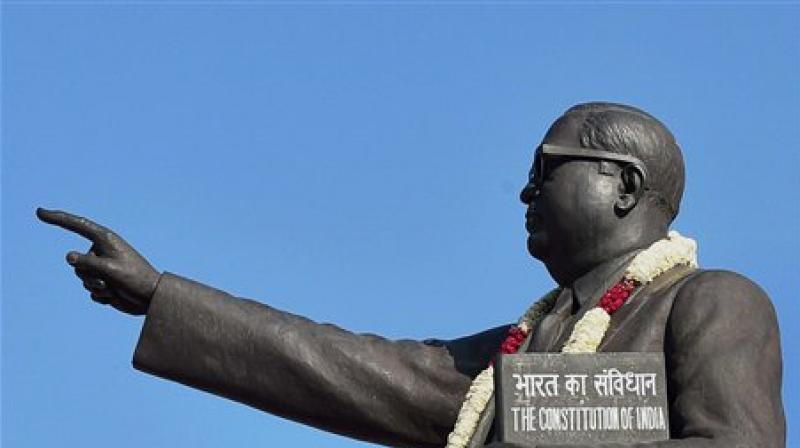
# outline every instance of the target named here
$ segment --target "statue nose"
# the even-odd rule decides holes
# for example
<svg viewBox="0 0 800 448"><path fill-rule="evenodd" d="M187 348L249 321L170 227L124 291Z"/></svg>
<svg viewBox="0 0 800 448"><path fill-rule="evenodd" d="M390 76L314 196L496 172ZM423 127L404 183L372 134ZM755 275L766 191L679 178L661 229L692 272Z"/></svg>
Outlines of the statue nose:
<svg viewBox="0 0 800 448"><path fill-rule="evenodd" d="M529 205L535 198L539 193L539 189L531 182L527 183L520 193L520 201L524 204Z"/></svg>

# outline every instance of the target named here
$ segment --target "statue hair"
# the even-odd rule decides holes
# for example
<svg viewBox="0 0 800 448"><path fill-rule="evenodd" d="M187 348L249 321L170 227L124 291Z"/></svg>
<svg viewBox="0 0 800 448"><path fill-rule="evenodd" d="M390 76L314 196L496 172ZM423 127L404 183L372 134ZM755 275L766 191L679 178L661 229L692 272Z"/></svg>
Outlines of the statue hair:
<svg viewBox="0 0 800 448"><path fill-rule="evenodd" d="M665 125L651 115L635 107L619 104L603 102L591 102L576 105L567 110L562 117L581 120L580 140L582 147L631 155L642 160L648 172L648 184L651 189L661 194L652 194L645 196L650 200L665 214L670 222L677 216L685 184L685 169L681 150L672 134Z"/></svg>

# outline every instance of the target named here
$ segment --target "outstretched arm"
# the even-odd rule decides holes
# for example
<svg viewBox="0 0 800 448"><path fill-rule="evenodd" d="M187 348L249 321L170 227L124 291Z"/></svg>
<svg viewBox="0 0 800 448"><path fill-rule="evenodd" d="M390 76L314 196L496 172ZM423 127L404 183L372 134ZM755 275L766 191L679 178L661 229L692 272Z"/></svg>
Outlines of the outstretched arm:
<svg viewBox="0 0 800 448"><path fill-rule="evenodd" d="M268 412L351 437L395 446L438 447L443 446L471 380L486 364L504 338L507 326L453 341L390 341L374 335L357 335L331 325L318 324L302 317L283 312L250 300L236 298L216 289L167 273L161 275L132 247L112 231L87 219L64 212L39 209L36 215L44 221L77 233L92 241L92 246L86 254L70 252L67 258L93 299L127 313L147 315L133 361L136 368L257 407Z"/></svg>
<svg viewBox="0 0 800 448"><path fill-rule="evenodd" d="M501 327L472 337L449 342L390 341L374 335L353 334L332 325L322 324L245 299L240 299L201 284L166 273L161 280L152 301L134 357L136 368L229 398L290 419L359 439L396 446L441 447L454 422L463 397L476 370L484 365L499 344L507 327Z"/></svg>

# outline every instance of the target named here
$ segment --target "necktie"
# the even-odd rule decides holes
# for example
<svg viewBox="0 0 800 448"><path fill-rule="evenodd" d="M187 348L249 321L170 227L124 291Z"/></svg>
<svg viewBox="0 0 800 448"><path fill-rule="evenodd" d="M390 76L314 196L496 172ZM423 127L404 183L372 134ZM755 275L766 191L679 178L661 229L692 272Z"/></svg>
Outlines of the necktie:
<svg viewBox="0 0 800 448"><path fill-rule="evenodd" d="M571 315L574 315L579 312L583 304L581 302L578 296L573 291L572 294L572 300Z"/></svg>
<svg viewBox="0 0 800 448"><path fill-rule="evenodd" d="M571 288L565 288L558 297L555 305L552 311L534 328L533 338L532 342L529 346L528 352L556 352L560 351L561 347L557 347L557 342L563 330L565 324L569 319L572 313L573 304L574 300Z"/></svg>

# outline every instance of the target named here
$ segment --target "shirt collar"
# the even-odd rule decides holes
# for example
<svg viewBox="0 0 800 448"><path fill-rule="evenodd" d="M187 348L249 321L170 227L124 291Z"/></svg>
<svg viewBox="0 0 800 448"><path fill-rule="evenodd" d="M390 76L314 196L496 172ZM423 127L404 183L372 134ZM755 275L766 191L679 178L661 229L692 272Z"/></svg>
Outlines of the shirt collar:
<svg viewBox="0 0 800 448"><path fill-rule="evenodd" d="M574 281L571 287L572 288L573 296L578 302L581 308L585 307L589 301L598 301L601 295L615 284L622 278L625 269L632 259L641 250L635 250L609 260L605 261Z"/></svg>

